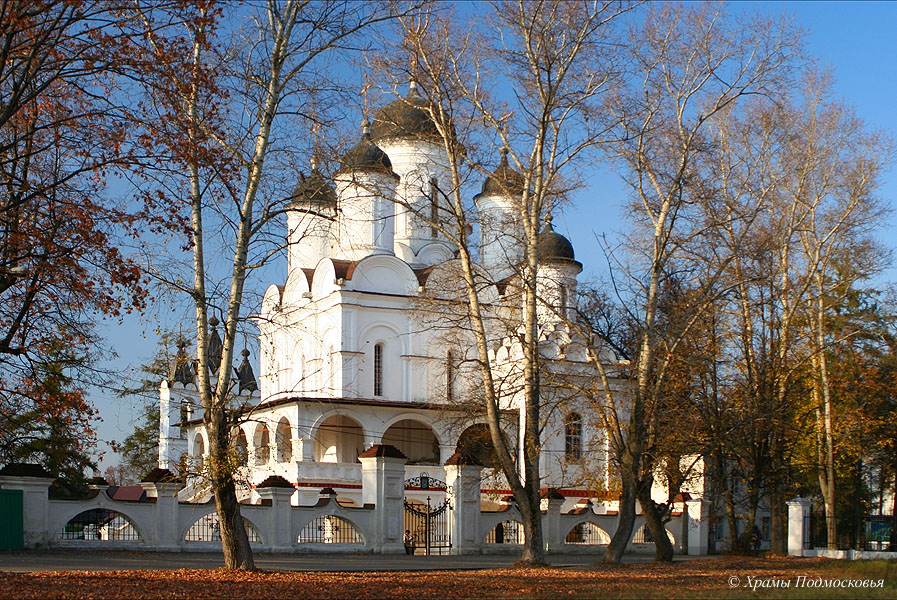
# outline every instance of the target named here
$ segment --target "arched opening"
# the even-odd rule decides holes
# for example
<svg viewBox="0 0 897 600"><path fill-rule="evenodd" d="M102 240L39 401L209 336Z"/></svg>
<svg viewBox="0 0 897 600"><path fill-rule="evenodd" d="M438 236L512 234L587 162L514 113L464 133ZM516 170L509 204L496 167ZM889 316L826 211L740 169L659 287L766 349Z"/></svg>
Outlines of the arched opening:
<svg viewBox="0 0 897 600"><path fill-rule="evenodd" d="M68 521L56 538L62 540L107 541L143 541L143 538L133 522L123 514L113 510L101 508L94 508L80 513Z"/></svg>
<svg viewBox="0 0 897 600"><path fill-rule="evenodd" d="M318 516L302 528L298 537L298 543L352 544L363 545L364 539L361 533L355 525L349 521L340 517L332 515Z"/></svg>
<svg viewBox="0 0 897 600"><path fill-rule="evenodd" d="M576 525L569 531L565 539L566 544L595 545L606 545L610 543L610 537L608 533L593 523L589 522L585 522Z"/></svg>
<svg viewBox="0 0 897 600"><path fill-rule="evenodd" d="M522 545L525 540L523 525L521 522L508 520L498 524L486 535L485 544L507 544Z"/></svg>
<svg viewBox="0 0 897 600"><path fill-rule="evenodd" d="M221 540L220 529L220 522L217 512L213 512L202 517L195 521L187 531L184 538L185 542L217 542ZM262 537L257 527L244 516L242 519L250 543L262 543Z"/></svg>
<svg viewBox="0 0 897 600"><path fill-rule="evenodd" d="M633 538L632 544L653 544L654 540L646 525L642 525L636 532ZM666 528L664 530L671 544L675 544L675 538Z"/></svg>
<svg viewBox="0 0 897 600"><path fill-rule="evenodd" d="M234 441L234 447L236 454L237 464L240 466L248 466L248 445L245 433L242 429L239 429Z"/></svg>
<svg viewBox="0 0 897 600"><path fill-rule="evenodd" d="M475 424L464 431L460 436L455 450L462 455L468 463L477 464L487 468L499 468L499 463L494 448L488 426L484 424Z"/></svg>
<svg viewBox="0 0 897 600"><path fill-rule="evenodd" d="M406 419L397 422L388 428L382 438L382 443L394 446L400 450L408 459L408 464L440 464L439 443L432 429L427 425L416 420Z"/></svg>
<svg viewBox="0 0 897 600"><path fill-rule="evenodd" d="M315 461L320 462L343 463L356 462L359 454L363 451L364 433L360 425L352 418L341 415L335 415L328 418L321 424L315 435L315 445L314 449Z"/></svg>
<svg viewBox="0 0 897 600"><path fill-rule="evenodd" d="M292 430L289 421L283 416L278 423L275 436L276 450L276 460L279 462L288 462L292 460Z"/></svg>
<svg viewBox="0 0 897 600"><path fill-rule="evenodd" d="M203 465L205 450L204 439L200 433L197 433L194 439L193 465L197 471L201 470Z"/></svg>
<svg viewBox="0 0 897 600"><path fill-rule="evenodd" d="M255 461L256 465L263 465L268 463L271 455L270 440L270 434L266 424L262 423L257 428L254 437L254 445Z"/></svg>
<svg viewBox="0 0 897 600"><path fill-rule="evenodd" d="M582 417L576 412L568 414L565 418L564 428L565 434L565 456L568 461L577 461L582 458L583 436Z"/></svg>

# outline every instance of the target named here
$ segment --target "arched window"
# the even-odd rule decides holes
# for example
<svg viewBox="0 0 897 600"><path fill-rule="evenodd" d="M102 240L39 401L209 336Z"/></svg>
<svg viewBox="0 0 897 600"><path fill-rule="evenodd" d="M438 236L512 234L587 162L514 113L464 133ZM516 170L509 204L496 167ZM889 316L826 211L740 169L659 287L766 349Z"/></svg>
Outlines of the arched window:
<svg viewBox="0 0 897 600"><path fill-rule="evenodd" d="M437 237L438 233L439 211L439 192L437 178L431 178L429 183L430 187L429 191L430 209L431 237Z"/></svg>
<svg viewBox="0 0 897 600"><path fill-rule="evenodd" d="M446 398L447 402L453 402L454 398L454 356L453 352L449 350L446 357L446 365L445 369L446 373Z"/></svg>
<svg viewBox="0 0 897 600"><path fill-rule="evenodd" d="M237 457L237 462L239 466L248 466L248 448L247 439L245 433L240 428L235 440L235 449Z"/></svg>
<svg viewBox="0 0 897 600"><path fill-rule="evenodd" d="M292 458L292 430L288 420L285 418L281 418L277 426L277 430L275 435L276 441L276 460L280 462L289 462Z"/></svg>
<svg viewBox="0 0 897 600"><path fill-rule="evenodd" d="M569 413L565 419L565 457L569 460L578 460L582 458L582 421L581 416L577 413Z"/></svg>
<svg viewBox="0 0 897 600"><path fill-rule="evenodd" d="M255 463L258 465L263 465L269 462L271 453L270 450L270 434L266 424L262 423L258 428L254 437L255 455Z"/></svg>
<svg viewBox="0 0 897 600"><path fill-rule="evenodd" d="M373 392L374 396L383 396L383 369L384 371L383 359L384 347L382 343L379 343L374 346L373 367Z"/></svg>
<svg viewBox="0 0 897 600"><path fill-rule="evenodd" d="M202 469L205 451L204 444L204 440L201 434L197 433L194 439L194 450L193 457L194 455L193 465L198 472Z"/></svg>

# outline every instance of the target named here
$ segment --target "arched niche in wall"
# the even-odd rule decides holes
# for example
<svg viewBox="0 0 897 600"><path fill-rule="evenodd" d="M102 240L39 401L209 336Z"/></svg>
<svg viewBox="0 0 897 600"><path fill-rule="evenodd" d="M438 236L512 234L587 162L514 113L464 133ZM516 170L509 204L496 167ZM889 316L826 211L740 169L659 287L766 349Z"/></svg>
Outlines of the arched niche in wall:
<svg viewBox="0 0 897 600"><path fill-rule="evenodd" d="M410 419L403 419L391 425L383 434L381 443L391 445L399 449L408 459L408 464L440 464L439 442L432 428L428 425L418 420Z"/></svg>
<svg viewBox="0 0 897 600"><path fill-rule="evenodd" d="M326 418L318 427L315 433L314 458L316 462L343 463L349 463L356 462L359 454L363 451L364 443L364 431L360 424L354 419L345 415L333 415Z"/></svg>

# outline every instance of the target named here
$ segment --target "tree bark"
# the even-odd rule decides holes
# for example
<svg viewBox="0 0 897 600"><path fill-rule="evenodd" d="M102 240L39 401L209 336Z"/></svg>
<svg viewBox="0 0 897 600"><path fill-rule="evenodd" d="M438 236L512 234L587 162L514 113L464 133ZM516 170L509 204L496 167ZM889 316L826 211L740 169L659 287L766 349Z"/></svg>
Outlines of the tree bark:
<svg viewBox="0 0 897 600"><path fill-rule="evenodd" d="M673 562L674 549L668 537L659 508L651 497L651 477L646 480L639 487L639 499L645 519L646 527L654 541L655 545L655 562Z"/></svg>

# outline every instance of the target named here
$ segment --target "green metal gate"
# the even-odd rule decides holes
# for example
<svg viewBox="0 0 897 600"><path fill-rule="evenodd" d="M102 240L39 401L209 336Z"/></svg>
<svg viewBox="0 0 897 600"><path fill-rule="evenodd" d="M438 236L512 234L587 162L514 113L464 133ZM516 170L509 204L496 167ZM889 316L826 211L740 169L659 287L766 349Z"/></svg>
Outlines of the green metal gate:
<svg viewBox="0 0 897 600"><path fill-rule="evenodd" d="M23 522L23 490L6 490L0 489L0 550L18 550L24 548Z"/></svg>

